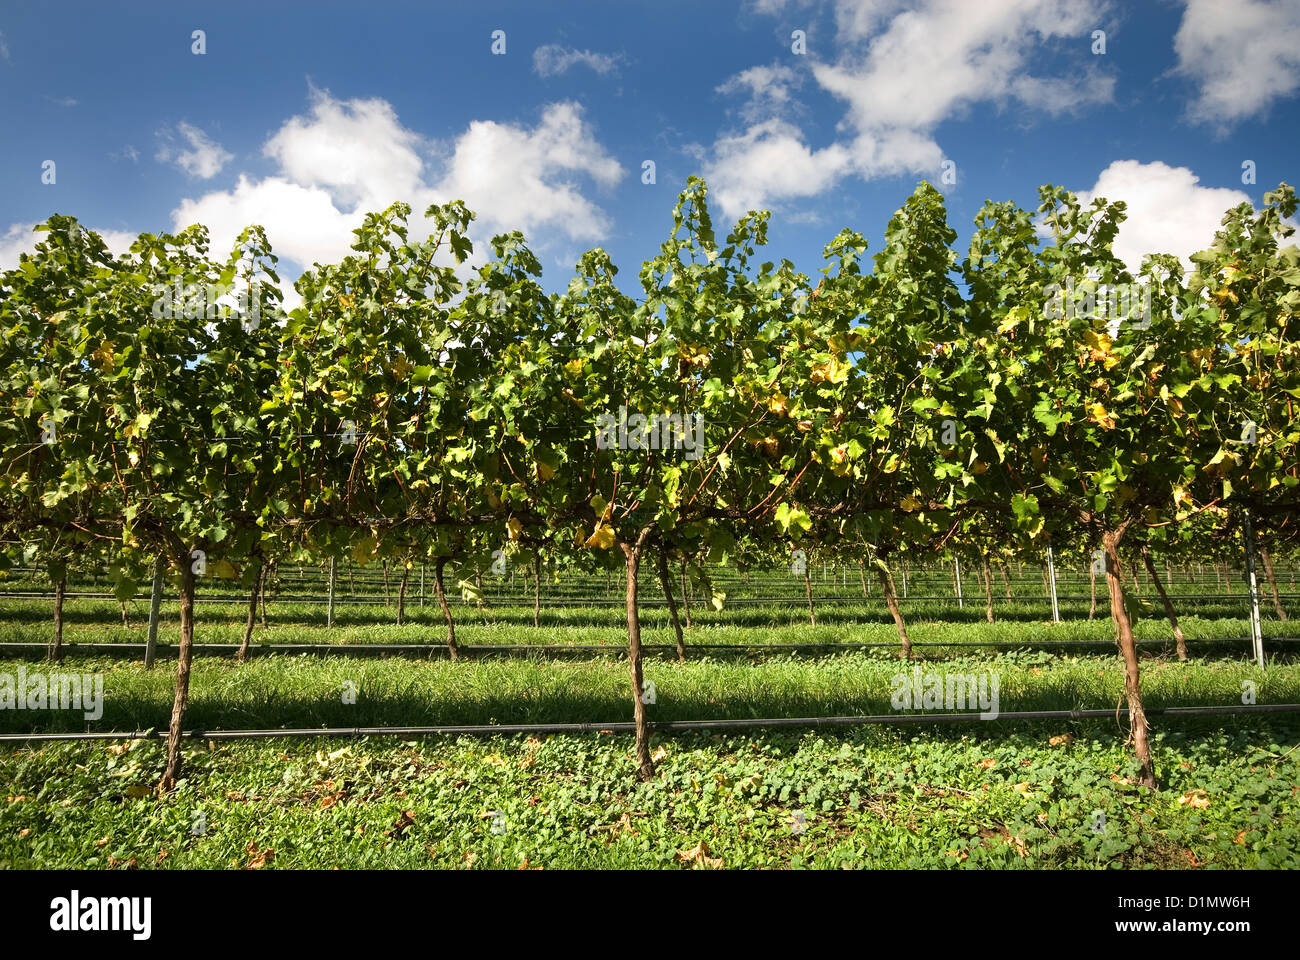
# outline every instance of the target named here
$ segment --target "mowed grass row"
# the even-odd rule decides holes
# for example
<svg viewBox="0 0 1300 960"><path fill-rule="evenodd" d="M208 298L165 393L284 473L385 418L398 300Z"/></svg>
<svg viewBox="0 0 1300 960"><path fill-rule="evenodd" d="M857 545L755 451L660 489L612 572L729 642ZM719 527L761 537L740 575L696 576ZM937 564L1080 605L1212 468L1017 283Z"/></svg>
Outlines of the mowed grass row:
<svg viewBox="0 0 1300 960"><path fill-rule="evenodd" d="M160 799L152 792L164 762L162 744L139 740L129 751L118 745L55 744L0 751L0 867L56 869L283 868L963 868L1300 868L1300 727L1281 718L1187 723L1155 732L1153 746L1163 790L1135 787L1132 757L1110 724L1027 724L1005 731L986 725L958 730L859 729L834 733L780 733L655 738L658 778L636 784L629 736L527 738L242 742L192 746L178 790Z"/></svg>
<svg viewBox="0 0 1300 960"><path fill-rule="evenodd" d="M186 726L198 730L295 727L332 727L530 723L609 722L631 719L627 664L611 658L569 661L540 658L469 660L465 661L267 656L241 664L225 659L199 659L192 672ZM1117 709L1122 699L1123 669L1116 657L970 656L905 665L885 654L848 653L823 658L769 657L752 662L706 658L684 662L648 661L644 678L655 687L655 702L648 707L651 720L738 719L899 713L890 703L899 672L997 676L1000 711ZM166 727L173 698L174 670L147 670L135 661L90 658L55 666L33 661L22 664L27 671L102 674L103 717L87 722L79 709L0 709L0 728L7 732L132 731ZM1259 703L1300 703L1300 665L1275 664L1263 671L1246 661L1196 660L1187 663L1149 658L1143 668L1144 701L1148 707L1241 703L1248 680ZM17 663L0 663L0 672L16 676ZM958 710L975 707L974 701L956 705Z"/></svg>
<svg viewBox="0 0 1300 960"><path fill-rule="evenodd" d="M754 609L728 618L714 611L693 613L693 626L686 630L686 644L749 645L767 643L898 643L898 633L888 614L871 607L844 606L819 610L815 628L805 616L791 618L788 611ZM256 625L252 644L444 644L447 630L437 609L408 607L402 627L373 607L337 607L334 628L326 627L323 607L302 603L272 603L266 626ZM542 612L540 628L532 627L532 609L461 606L455 612L458 641L466 646L560 644L626 646L626 625L616 613L577 608L552 608ZM1041 620L960 621L917 616L908 623L909 636L917 643L1046 643L1056 641L1083 641L1113 645L1113 626L1103 610L1097 619L1074 618L1055 624ZM111 601L77 600L65 606L63 638L66 643L144 643L147 637L147 610L132 610L127 627L122 625L119 607ZM42 601L9 599L0 604L0 642L49 643L53 633L50 605ZM195 641L201 644L239 644L243 638L247 609L239 604L202 604L196 608ZM1179 623L1189 640L1238 640L1243 654L1248 648L1249 622L1243 617L1184 616ZM676 641L666 609L652 606L642 609L643 643L671 645ZM1163 616L1153 612L1134 623L1138 641L1173 642L1173 631ZM1300 625L1266 618L1262 626L1266 637L1300 637ZM176 643L180 627L174 610L164 609L158 641Z"/></svg>

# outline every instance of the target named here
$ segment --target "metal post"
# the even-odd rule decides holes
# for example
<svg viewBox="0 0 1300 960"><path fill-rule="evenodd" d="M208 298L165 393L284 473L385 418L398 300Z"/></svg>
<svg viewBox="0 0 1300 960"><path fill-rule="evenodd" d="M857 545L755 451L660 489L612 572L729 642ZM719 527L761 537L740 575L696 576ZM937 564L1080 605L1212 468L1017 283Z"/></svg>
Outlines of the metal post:
<svg viewBox="0 0 1300 960"><path fill-rule="evenodd" d="M164 565L164 556L160 553L155 561L150 608L148 630L144 664L146 668L151 668L155 662L159 618L163 587Z"/></svg>
<svg viewBox="0 0 1300 960"><path fill-rule="evenodd" d="M1264 658L1262 633L1254 559L1255 543L1249 509L1243 509L1243 533L1246 556L1247 585L1250 602L1250 615L1252 651L1259 667L1264 668Z"/></svg>
<svg viewBox="0 0 1300 960"><path fill-rule="evenodd" d="M1051 546L1047 546L1047 557L1049 580L1049 585L1052 615L1052 622L1060 623L1057 589L1053 553Z"/></svg>
<svg viewBox="0 0 1300 960"><path fill-rule="evenodd" d="M419 596L419 606L424 607L424 595L425 573L425 564L422 561L420 573ZM513 573L512 575L512 583L513 581Z"/></svg>
<svg viewBox="0 0 1300 960"><path fill-rule="evenodd" d="M334 624L336 577L336 558L332 557L329 560L328 585L327 627L332 628Z"/></svg>
<svg viewBox="0 0 1300 960"><path fill-rule="evenodd" d="M906 599L908 595L908 578L906 561L904 561L902 566L903 578L903 598Z"/></svg>
<svg viewBox="0 0 1300 960"><path fill-rule="evenodd" d="M964 603L962 591L960 564L959 559L954 557L955 574L956 592L959 605L959 608L964 609Z"/></svg>

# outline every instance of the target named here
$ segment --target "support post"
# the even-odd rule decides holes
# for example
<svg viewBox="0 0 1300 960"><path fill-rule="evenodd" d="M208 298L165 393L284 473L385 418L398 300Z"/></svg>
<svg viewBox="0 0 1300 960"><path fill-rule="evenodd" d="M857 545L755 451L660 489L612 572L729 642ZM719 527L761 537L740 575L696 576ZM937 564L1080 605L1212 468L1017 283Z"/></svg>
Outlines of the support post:
<svg viewBox="0 0 1300 960"><path fill-rule="evenodd" d="M1060 619L1053 552L1051 546L1047 546L1047 558L1052 618L1053 623L1059 623Z"/></svg>
<svg viewBox="0 0 1300 960"><path fill-rule="evenodd" d="M147 638L144 663L146 668L152 668L156 655L157 636L163 588L164 566L164 557L160 554L155 560L150 607Z"/></svg>
<svg viewBox="0 0 1300 960"><path fill-rule="evenodd" d="M332 628L334 623L336 580L336 558L332 557L329 560L328 583L327 627Z"/></svg>
<svg viewBox="0 0 1300 960"><path fill-rule="evenodd" d="M1264 656L1258 592L1255 569L1255 544L1252 524L1249 509L1243 509L1243 534L1246 558L1247 587L1250 604L1250 616L1252 647L1252 652L1259 667L1264 668Z"/></svg>
<svg viewBox="0 0 1300 960"><path fill-rule="evenodd" d="M954 557L956 593L960 610L964 608L964 603L962 589L960 563L958 558Z"/></svg>

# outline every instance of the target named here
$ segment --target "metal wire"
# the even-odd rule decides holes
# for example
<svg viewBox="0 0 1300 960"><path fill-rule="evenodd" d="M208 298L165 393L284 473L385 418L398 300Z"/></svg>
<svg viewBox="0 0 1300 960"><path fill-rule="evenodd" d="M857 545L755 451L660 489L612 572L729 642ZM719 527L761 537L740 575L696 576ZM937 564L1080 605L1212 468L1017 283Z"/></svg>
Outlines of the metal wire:
<svg viewBox="0 0 1300 960"><path fill-rule="evenodd" d="M606 723L578 723L329 728L294 728L250 730L181 731L182 739L219 740L330 737L496 736L522 734L635 733L634 722L618 721ZM1028 711L1001 713L987 721L978 713L919 714L650 722L652 732L679 733L774 727L847 727L873 725L990 722L997 720L1068 720L1107 719L1115 716L1115 709ZM168 731L156 729L136 732L10 733L0 734L0 742L96 741L132 739L161 739ZM1147 716L1198 716L1300 712L1300 704L1198 706L1147 708Z"/></svg>

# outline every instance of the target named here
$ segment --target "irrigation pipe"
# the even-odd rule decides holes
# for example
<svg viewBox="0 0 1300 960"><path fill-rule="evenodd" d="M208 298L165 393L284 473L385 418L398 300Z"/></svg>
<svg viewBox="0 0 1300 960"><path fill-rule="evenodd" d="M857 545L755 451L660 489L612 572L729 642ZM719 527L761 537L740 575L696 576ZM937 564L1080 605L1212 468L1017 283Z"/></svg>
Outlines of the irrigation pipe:
<svg viewBox="0 0 1300 960"><path fill-rule="evenodd" d="M445 644L251 644L249 655L394 656L441 656L446 654ZM626 655L626 647L619 644L480 644L459 646L461 656L516 655L534 653L549 655L568 653L604 653ZM693 643L687 645L687 651L786 651L809 650L850 651L874 648L898 648L898 641L879 642L771 643ZM1018 647L1113 646L1114 640L1091 640L951 641L912 641L912 647ZM143 654L147 645L138 643L96 643L72 642L62 645L63 655L120 655ZM0 659L36 654L44 657L48 649L47 644L34 642L0 642ZM201 644L193 644L194 656L217 657L233 655L239 648L238 644ZM1246 644L1250 638L1187 638L1187 644ZM642 645L642 651L676 655L676 647L664 644ZM1171 638L1135 640L1141 646L1172 645ZM177 645L158 644L156 656L176 655ZM1267 637L1269 644L1299 642L1300 638Z"/></svg>
<svg viewBox="0 0 1300 960"><path fill-rule="evenodd" d="M635 733L635 723L626 721L603 723L575 723L329 728L295 728L248 730L181 731L182 739L221 740L329 737L494 736L528 734ZM947 713L856 716L680 721L651 722L652 732L678 733L759 728L806 727L845 727L899 724L929 724L985 722L978 713ZM1235 705L1147 708L1147 716L1196 716L1300 712L1300 704ZM96 741L132 739L161 739L167 731L117 732L0 734L0 742ZM1114 718L1115 709L1031 711L1001 713L991 720L1077 720Z"/></svg>

